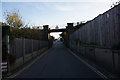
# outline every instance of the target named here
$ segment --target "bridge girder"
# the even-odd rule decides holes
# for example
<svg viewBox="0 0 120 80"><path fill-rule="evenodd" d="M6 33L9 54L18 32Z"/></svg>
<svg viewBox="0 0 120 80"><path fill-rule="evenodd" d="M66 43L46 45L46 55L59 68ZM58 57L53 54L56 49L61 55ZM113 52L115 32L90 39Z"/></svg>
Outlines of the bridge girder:
<svg viewBox="0 0 120 80"><path fill-rule="evenodd" d="M50 32L48 33L55 32L66 32L68 30L64 29L52 29L48 31Z"/></svg>

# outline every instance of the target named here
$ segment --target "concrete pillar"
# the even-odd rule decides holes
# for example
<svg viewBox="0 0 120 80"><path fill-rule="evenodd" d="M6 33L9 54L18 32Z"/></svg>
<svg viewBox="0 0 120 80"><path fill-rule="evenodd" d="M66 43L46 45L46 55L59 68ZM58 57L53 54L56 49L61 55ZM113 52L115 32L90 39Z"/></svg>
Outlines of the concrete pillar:
<svg viewBox="0 0 120 80"><path fill-rule="evenodd" d="M67 47L69 47L70 41L70 37L69 37L72 32L74 32L74 30L73 23L67 23L66 29L67 31L67 37L66 35L67 39L66 37L67 41Z"/></svg>
<svg viewBox="0 0 120 80"><path fill-rule="evenodd" d="M5 29L6 28L1 29L3 28L1 26L0 31L1 33L2 31L3 29L4 31L3 35L4 33L4 36L1 35L2 33L0 35L1 39L0 40L0 54L2 54L1 50L2 52L2 49L1 48L3 43L6 47L7 54L6 55L6 59L4 60L7 60L7 71L9 71L9 67L8 54L10 53L9 40L9 33L8 33L10 29L10 26L2 26L5 27L7 28ZM1 66L2 57L2 55L0 55L1 59L0 58L0 63ZM0 75L2 78L2 74L1 70L0 71ZM0 65L0 69L2 68L1 67Z"/></svg>
<svg viewBox="0 0 120 80"><path fill-rule="evenodd" d="M66 27L68 35L69 33L70 35L73 31L74 33L74 30L73 23L67 23L67 27Z"/></svg>
<svg viewBox="0 0 120 80"><path fill-rule="evenodd" d="M42 36L42 40L47 41L48 41L48 37L49 29L49 25L44 25L43 28Z"/></svg>

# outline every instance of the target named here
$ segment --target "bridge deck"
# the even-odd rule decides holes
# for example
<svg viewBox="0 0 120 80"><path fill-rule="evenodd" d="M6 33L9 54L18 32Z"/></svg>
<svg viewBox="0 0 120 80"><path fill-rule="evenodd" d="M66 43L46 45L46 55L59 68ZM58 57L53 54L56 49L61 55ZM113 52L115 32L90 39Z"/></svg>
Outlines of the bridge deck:
<svg viewBox="0 0 120 80"><path fill-rule="evenodd" d="M66 29L52 29L48 31L50 32L48 33L55 32L66 32Z"/></svg>

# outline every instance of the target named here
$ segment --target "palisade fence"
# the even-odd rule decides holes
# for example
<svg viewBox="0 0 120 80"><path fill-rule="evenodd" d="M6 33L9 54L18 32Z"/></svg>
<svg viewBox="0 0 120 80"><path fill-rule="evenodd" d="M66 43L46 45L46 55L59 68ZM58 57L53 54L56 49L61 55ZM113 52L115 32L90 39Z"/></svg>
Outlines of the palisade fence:
<svg viewBox="0 0 120 80"><path fill-rule="evenodd" d="M8 72L14 71L15 70L21 66L25 64L33 59L38 56L49 48L49 42L48 41L44 41L29 39L24 39L16 38L14 41L14 43L9 45L9 54L13 56L9 58L8 65Z"/></svg>
<svg viewBox="0 0 120 80"><path fill-rule="evenodd" d="M77 30L71 34L70 33L70 38L69 47L74 50L88 58L89 58L95 61L96 63L101 65L107 69L112 70L110 71L120 73L120 53L119 48L117 51L113 50L114 48L119 47L120 47L120 4L113 8L102 14L101 14L92 20L88 22Z"/></svg>
<svg viewBox="0 0 120 80"><path fill-rule="evenodd" d="M19 58L23 56L25 54L23 53L28 54L29 54L35 51L37 51L45 47L48 47L48 41L44 41L29 39L22 39L16 38L14 42L14 44L10 45L10 54L11 54L15 56L17 57L15 58Z"/></svg>

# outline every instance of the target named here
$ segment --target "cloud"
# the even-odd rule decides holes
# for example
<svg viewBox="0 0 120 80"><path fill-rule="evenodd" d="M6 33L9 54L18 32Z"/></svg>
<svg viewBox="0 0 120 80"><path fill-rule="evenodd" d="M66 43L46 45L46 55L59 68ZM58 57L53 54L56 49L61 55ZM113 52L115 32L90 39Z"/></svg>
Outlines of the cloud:
<svg viewBox="0 0 120 80"><path fill-rule="evenodd" d="M74 9L72 7L66 6L56 6L56 10L63 11L72 11Z"/></svg>

